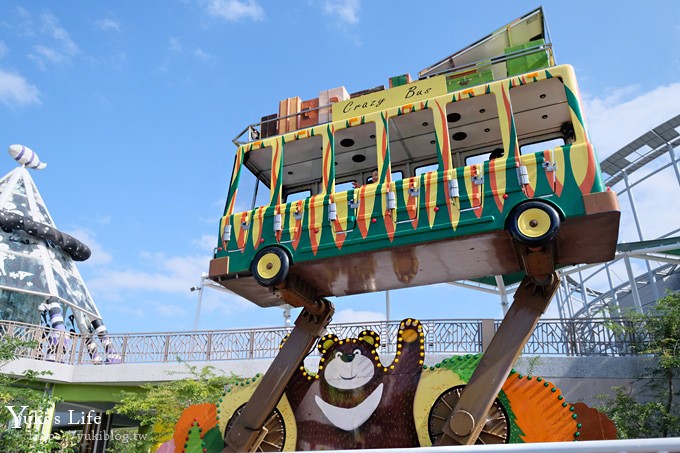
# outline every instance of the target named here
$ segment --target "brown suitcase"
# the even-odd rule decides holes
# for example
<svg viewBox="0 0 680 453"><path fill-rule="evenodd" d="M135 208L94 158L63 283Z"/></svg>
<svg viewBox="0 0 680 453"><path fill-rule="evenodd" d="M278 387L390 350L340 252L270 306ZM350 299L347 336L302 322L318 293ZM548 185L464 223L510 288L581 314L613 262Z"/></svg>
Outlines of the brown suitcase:
<svg viewBox="0 0 680 453"><path fill-rule="evenodd" d="M301 129L313 126L318 124L319 110L318 112L319 102L319 98L315 98L301 102L300 114L299 116L298 127Z"/></svg>
<svg viewBox="0 0 680 453"><path fill-rule="evenodd" d="M261 119L260 134L260 138L265 138L277 135L278 134L277 121L276 119L278 115L276 114L272 114L262 117Z"/></svg>
<svg viewBox="0 0 680 453"><path fill-rule="evenodd" d="M278 132L281 134L294 131L298 129L298 117L297 115L300 111L301 98L297 97L288 98L279 102L279 111ZM293 115L295 116L288 116Z"/></svg>
<svg viewBox="0 0 680 453"><path fill-rule="evenodd" d="M334 103L344 101L350 99L349 95L344 86L327 90L320 92L319 103L321 107ZM329 107L319 109L319 124L322 124L331 121L331 108Z"/></svg>
<svg viewBox="0 0 680 453"><path fill-rule="evenodd" d="M354 98L380 91L383 91L385 88L384 84L370 89L360 91L353 93L350 94L350 98Z"/></svg>

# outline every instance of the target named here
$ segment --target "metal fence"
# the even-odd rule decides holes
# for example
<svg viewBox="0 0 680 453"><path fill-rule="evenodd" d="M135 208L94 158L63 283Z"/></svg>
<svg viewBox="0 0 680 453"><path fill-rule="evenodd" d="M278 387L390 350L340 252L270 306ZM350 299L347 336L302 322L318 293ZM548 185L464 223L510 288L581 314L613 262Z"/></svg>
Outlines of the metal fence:
<svg viewBox="0 0 680 453"><path fill-rule="evenodd" d="M19 348L17 355L21 357L72 364L127 363L152 363L240 360L270 359L275 356L284 337L290 332L290 328L262 328L235 330L165 333L110 334L104 338L58 331L45 327L9 321L0 321L0 336L4 342L11 338L30 343ZM527 355L589 356L596 355L618 356L635 354L644 349L647 339L642 324L633 324L625 319L555 320L546 319L539 322L523 351ZM483 346L491 339L483 337L482 324L492 322L498 328L501 320L423 320L426 353L473 354L483 352ZM395 354L399 322L332 324L326 329L340 338L356 337L364 330L373 330L381 336L381 354Z"/></svg>

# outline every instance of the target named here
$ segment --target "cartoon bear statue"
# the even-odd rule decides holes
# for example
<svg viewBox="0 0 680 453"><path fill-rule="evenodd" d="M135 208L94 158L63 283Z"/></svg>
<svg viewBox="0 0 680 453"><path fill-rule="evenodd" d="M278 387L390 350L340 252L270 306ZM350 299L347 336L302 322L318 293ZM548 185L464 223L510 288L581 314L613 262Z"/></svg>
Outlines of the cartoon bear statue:
<svg viewBox="0 0 680 453"><path fill-rule="evenodd" d="M301 365L285 391L294 413L297 424L297 450L393 448L419 446L413 415L413 403L424 362L424 343L422 326L417 320L407 319L400 323L396 354L391 364L384 365L378 355L380 344L379 336L371 331L363 331L359 337L341 340L334 335L326 335L318 341L318 349L322 354L317 375L309 372Z"/></svg>

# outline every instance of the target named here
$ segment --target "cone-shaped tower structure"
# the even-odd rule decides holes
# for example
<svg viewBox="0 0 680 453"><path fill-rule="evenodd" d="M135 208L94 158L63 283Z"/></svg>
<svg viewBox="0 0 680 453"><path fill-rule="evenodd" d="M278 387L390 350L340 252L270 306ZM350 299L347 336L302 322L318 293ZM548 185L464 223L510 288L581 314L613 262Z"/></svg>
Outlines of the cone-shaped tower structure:
<svg viewBox="0 0 680 453"><path fill-rule="evenodd" d="M102 319L74 263L89 258L90 252L86 245L69 235L58 230L26 166L31 166L19 160L14 149L17 145L11 145L10 154L24 166L16 168L0 179L0 319L36 324L40 324L40 315L46 311L44 303L61 305L64 315L68 306L79 322L79 331ZM35 153L26 147L26 152ZM25 152L21 156L25 160Z"/></svg>

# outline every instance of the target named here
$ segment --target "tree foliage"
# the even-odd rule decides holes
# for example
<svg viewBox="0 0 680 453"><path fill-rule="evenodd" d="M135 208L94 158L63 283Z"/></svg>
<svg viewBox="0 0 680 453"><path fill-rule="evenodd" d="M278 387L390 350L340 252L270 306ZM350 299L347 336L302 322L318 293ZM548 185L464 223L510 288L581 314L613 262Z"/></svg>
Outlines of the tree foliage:
<svg viewBox="0 0 680 453"><path fill-rule="evenodd" d="M606 399L602 408L616 424L621 438L642 438L680 436L680 406L677 402L680 391L674 387L674 381L680 377L680 292L673 292L658 300L653 312L643 314L639 313L631 313L626 316L632 322L621 329L639 340L632 346L637 353L651 355L655 358L655 365L650 371L650 377L654 378L646 389L651 396L651 401L641 402L636 399L622 387L614 387L615 397ZM638 330L630 332L634 325L643 326L642 333Z"/></svg>
<svg viewBox="0 0 680 453"><path fill-rule="evenodd" d="M205 403L216 403L221 395L226 384L238 382L236 375L226 376L216 375L214 367L208 366L201 369L185 364L189 377L183 379L143 385L142 392L122 392L120 401L109 412L125 415L139 422L141 427L150 433L145 442L149 445L154 445L172 435L175 424L179 419L183 410L191 405Z"/></svg>
<svg viewBox="0 0 680 453"><path fill-rule="evenodd" d="M42 375L51 374L47 372L36 372L32 370L26 370L21 377L15 377L2 372L2 368L8 363L16 359L19 351L23 349L36 347L36 343L31 341L23 341L10 336L3 336L0 340L0 410L0 425L3 429L0 435L0 451L18 453L61 452L71 452L78 442L74 434L57 433L46 440L40 439L36 430L26 426L15 428L15 420L7 406L13 406L16 415L22 412L22 407L27 406L23 414L27 416L43 413L58 401L45 395L44 384L37 379Z"/></svg>

